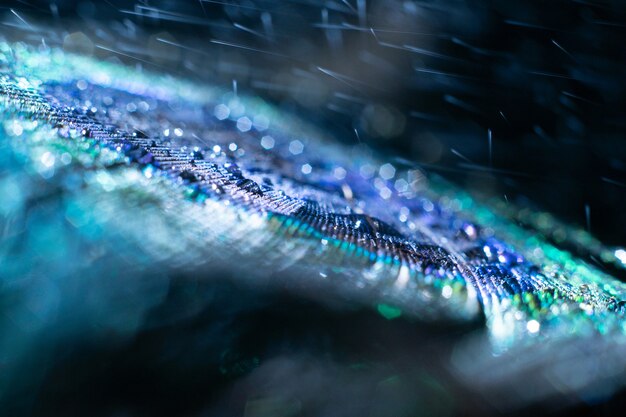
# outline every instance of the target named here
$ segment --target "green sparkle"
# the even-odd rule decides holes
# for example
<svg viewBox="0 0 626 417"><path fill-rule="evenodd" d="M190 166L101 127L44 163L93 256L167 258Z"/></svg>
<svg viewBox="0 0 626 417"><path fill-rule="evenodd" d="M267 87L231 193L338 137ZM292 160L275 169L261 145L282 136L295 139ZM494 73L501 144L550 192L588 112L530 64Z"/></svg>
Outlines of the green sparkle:
<svg viewBox="0 0 626 417"><path fill-rule="evenodd" d="M401 316L402 315L402 311L398 308L387 304L378 304L377 307L377 311L385 318L389 320L392 320L397 318Z"/></svg>

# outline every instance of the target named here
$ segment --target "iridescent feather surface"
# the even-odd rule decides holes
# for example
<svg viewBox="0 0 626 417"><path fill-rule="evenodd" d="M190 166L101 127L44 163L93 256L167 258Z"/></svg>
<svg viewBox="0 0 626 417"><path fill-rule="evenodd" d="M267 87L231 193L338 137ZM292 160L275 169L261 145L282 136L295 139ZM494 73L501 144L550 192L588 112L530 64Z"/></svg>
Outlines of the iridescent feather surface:
<svg viewBox="0 0 626 417"><path fill-rule="evenodd" d="M510 217L519 211L510 205L481 202L439 177L397 164L363 145L341 145L328 133L245 94L105 62L51 48L4 42L0 44L0 208L1 346L3 369L0 396L13 395L18 380L27 388L32 381L23 374L30 353L41 348L43 335L71 315L84 316L64 331L68 334L132 334L163 296L169 271L187 270L200 280L211 280L217 271L229 271L232 279L249 286L293 293L304 298L375 310L387 318L401 317L420 323L466 325L479 329L461 343L448 363L455 380L466 389L508 404L528 404L560 393L589 393L597 383L608 393L625 383L625 284L544 239L535 229L521 227ZM534 390L502 388L503 380L515 387L533 384Z"/></svg>

